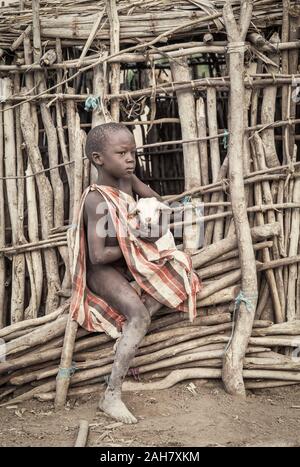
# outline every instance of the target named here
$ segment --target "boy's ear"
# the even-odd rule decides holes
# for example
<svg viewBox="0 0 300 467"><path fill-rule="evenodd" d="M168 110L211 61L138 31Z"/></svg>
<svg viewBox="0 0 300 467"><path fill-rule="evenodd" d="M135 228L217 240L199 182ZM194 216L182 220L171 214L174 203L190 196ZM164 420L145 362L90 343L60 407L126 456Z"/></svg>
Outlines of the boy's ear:
<svg viewBox="0 0 300 467"><path fill-rule="evenodd" d="M101 153L97 152L93 152L92 154L92 158L95 164L102 166L103 164L103 157Z"/></svg>

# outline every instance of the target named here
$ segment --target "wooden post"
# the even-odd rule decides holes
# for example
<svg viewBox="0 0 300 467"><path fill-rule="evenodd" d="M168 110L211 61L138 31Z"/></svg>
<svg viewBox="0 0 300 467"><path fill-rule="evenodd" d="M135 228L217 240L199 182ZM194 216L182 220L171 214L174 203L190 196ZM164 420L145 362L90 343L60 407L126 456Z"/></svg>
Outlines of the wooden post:
<svg viewBox="0 0 300 467"><path fill-rule="evenodd" d="M75 103L72 99L66 102L66 119L68 131L68 138L69 148L68 146L69 154L69 158L68 156L69 161L74 161L75 147L75 116L76 114ZM74 172L75 170L74 163L69 165L70 177L70 205L69 210L70 220L73 216L74 202L75 193L74 192ZM74 94L75 92L74 88L68 87L68 94Z"/></svg>
<svg viewBox="0 0 300 467"><path fill-rule="evenodd" d="M14 256L12 260L12 284L11 307L11 323L23 320L24 306L24 277L23 273L24 269L24 254ZM9 104L4 104L4 108L3 127L4 131L5 175L8 177L16 177L17 160L15 136L14 128L15 122L14 113L12 109L8 109ZM12 231L12 244L16 246L19 240L18 235L18 195L16 179L7 179L6 184L9 213ZM9 77L3 79L4 96L8 96L12 94L12 82Z"/></svg>
<svg viewBox="0 0 300 467"><path fill-rule="evenodd" d="M39 196L40 215L42 230L42 238L47 240L50 230L53 226L53 192L50 183L43 170L42 158L38 147L35 141L34 132L34 128L31 121L30 104L25 102L21 107L21 125L23 136L32 168L36 172L42 172L36 177ZM58 265L56 253L53 249L50 248L44 251L48 286L47 305L47 314L58 307L59 302L59 298L57 294L61 287L58 271Z"/></svg>
<svg viewBox="0 0 300 467"><path fill-rule="evenodd" d="M120 48L120 28L116 0L106 0L106 4L107 12L110 24L110 54L114 54L119 52ZM114 63L110 65L111 69L111 94L118 94L120 91L120 63ZM120 117L119 102L117 98L111 100L111 106L110 111L113 121L119 122Z"/></svg>
<svg viewBox="0 0 300 467"><path fill-rule="evenodd" d="M217 96L216 89L208 86L207 91L207 110L209 134L211 136L218 134L217 109ZM210 140L210 158L211 164L212 182L216 182L219 178L221 165L219 145L219 138L215 138ZM220 219L220 220L211 223L213 230L213 242L220 241L223 237L224 220ZM225 208L219 207L217 209L213 209L209 211L212 214L216 212L223 212ZM217 201L224 201L224 194L221 192L218 193ZM227 174L222 174L221 177L225 176Z"/></svg>
<svg viewBox="0 0 300 467"><path fill-rule="evenodd" d="M261 123L266 125L274 122L275 118L276 101L277 91L277 86L271 85L267 85L263 90L263 95L261 115ZM272 167L280 165L276 150L274 132L274 128L269 128L262 132L262 140L265 148L265 152L266 162L268 167ZM278 33L274 33L269 41L276 47L280 40ZM279 64L279 56L277 52L274 54L270 54L270 57L274 63ZM267 68L269 73L274 73L278 72L278 68L273 65L268 65Z"/></svg>
<svg viewBox="0 0 300 467"><path fill-rule="evenodd" d="M194 96L191 90L176 91L178 103L178 108L181 125L182 139L188 139L197 138L196 108ZM201 185L201 173L198 146L198 142L188 143L183 145L184 170L185 182L185 190L191 189L197 186ZM195 226L185 227L184 232L183 241L184 249L191 253L199 247L200 233L200 226L196 224ZM186 57L170 63L173 81L187 81L191 80L191 74ZM199 204L200 198L194 198L195 205Z"/></svg>
<svg viewBox="0 0 300 467"><path fill-rule="evenodd" d="M56 384L56 389L55 404L56 410L64 406L66 401L71 375L72 377L72 365L73 351L78 328L78 323L72 320L70 315L69 315L65 333L64 341L59 371L57 375Z"/></svg>
<svg viewBox="0 0 300 467"><path fill-rule="evenodd" d="M93 109L92 118L92 128L98 125L112 121L112 118L110 114L107 109L105 101L105 97L108 93L108 85L109 79L108 74L107 63L105 62L96 66L93 71L93 94L99 98L99 106L95 109ZM90 166L90 183L96 183L98 175L97 170L93 164L89 164ZM108 56L108 52L104 50L102 53L102 57Z"/></svg>
<svg viewBox="0 0 300 467"><path fill-rule="evenodd" d="M43 274L42 255L40 251L36 250L27 255L26 256L27 263L30 279L31 293L29 305L24 312L24 318L27 319L37 317L41 301L43 285ZM36 194L36 183L34 177L28 177L26 180L26 193L28 216L28 234L29 242L39 242L39 230L38 226L39 222L37 197ZM36 104L30 104L30 110L31 118L33 125L34 138L37 145L39 140L38 127L38 120ZM25 62L29 67L32 63L31 40L26 34L24 40L24 54ZM33 74L29 71L25 75L25 84L28 89L34 89L34 83ZM27 166L25 174L30 176L33 172L29 156L27 159Z"/></svg>
<svg viewBox="0 0 300 467"><path fill-rule="evenodd" d="M275 278L273 271L267 271L266 275L273 303L274 313L275 318L277 322L283 322L282 310ZM262 157L263 148L261 139L258 134L255 134L253 138L254 142L253 155L253 161L255 170L258 170L259 168L258 160ZM255 204L260 205L263 201L263 196L262 189L260 184L254 184L254 194ZM270 253L268 248L262 250L263 262L270 262ZM264 217L262 212L258 212L256 215L256 220L258 225L264 225Z"/></svg>
<svg viewBox="0 0 300 467"><path fill-rule="evenodd" d="M75 447L85 447L87 442L88 435L89 429L89 422L86 420L80 420L78 435L75 443Z"/></svg>
<svg viewBox="0 0 300 467"><path fill-rule="evenodd" d="M50 111L47 107L46 103L42 102L40 105L41 115L47 138L49 165L51 167L57 166L58 162L58 140L56 128L55 128ZM54 227L59 227L64 225L64 196L63 185L58 168L50 170L50 179L52 187L55 191L54 202ZM61 256L65 264L65 274L62 283L62 287L65 289L71 289L71 280L69 262L68 248L64 246L60 246L58 249Z"/></svg>
<svg viewBox="0 0 300 467"><path fill-rule="evenodd" d="M297 300L296 296L297 266L298 265L294 264L289 267L289 276L287 298L287 320L290 321L295 320L299 315L299 310L296 309ZM300 226L300 209L294 209L292 213L291 228L289 249L288 256L293 256L297 255L299 244L300 234L299 236ZM293 202L300 202L300 178L297 178L294 183L293 196ZM297 151L297 147L295 144L294 153L298 152Z"/></svg>
<svg viewBox="0 0 300 467"><path fill-rule="evenodd" d="M78 323L72 320L69 314L65 334L61 358L60 367L57 377L56 388L55 407L59 408L65 405L66 399L70 382L73 353L78 327ZM80 127L80 119L78 113L75 114L74 137L75 148L74 155L75 162L74 175L74 194L73 219L74 224L77 220L78 213L82 191L83 164L82 161L82 139ZM68 234L68 242L69 252L72 254L74 246L74 229L69 229ZM73 268L72 259L70 258L71 269Z"/></svg>
<svg viewBox="0 0 300 467"><path fill-rule="evenodd" d="M245 193L243 178L243 147L244 125L244 83L243 79L244 63L244 43L251 19L252 13L252 2L248 0L241 2L240 18L239 25L235 20L231 4L228 0L223 8L223 15L229 42L228 46L229 58L229 71L231 82L230 93L231 111L229 116L230 120L229 161L229 171L232 208L238 244L242 275L242 294L239 309L237 313L235 327L232 339L226 351L223 362L222 377L226 390L233 395L245 396L245 388L243 380L243 360L252 328L257 301L257 282L255 258L252 243L249 223L246 210Z"/></svg>
<svg viewBox="0 0 300 467"><path fill-rule="evenodd" d="M1 179L4 175L4 144L3 121L3 106L4 105L0 104L0 248L5 247L5 222L4 199L4 181ZM4 327L6 324L5 294L5 282L6 276L5 263L5 259L3 255L0 255L0 328ZM2 81L0 78L0 91L2 88Z"/></svg>
<svg viewBox="0 0 300 467"><path fill-rule="evenodd" d="M17 225L17 243L20 244L26 243L26 240L24 236L24 214L25 192L24 194L25 183L23 178L24 171L24 167L22 143L22 137L20 117L20 108L15 108L15 135L16 149L17 177L18 175L17 184L17 208L18 212ZM25 256L27 260L28 254L21 254L17 256L18 260L18 264L16 264L16 271L13 275L12 281L14 281L13 286L13 291L15 288L18 299L18 307L19 311L18 313L20 318L16 317L14 321L18 321L23 318L25 318L24 306L25 298L25 276L26 272L25 267ZM18 74L14 76L14 93L17 94L20 92L20 76Z"/></svg>

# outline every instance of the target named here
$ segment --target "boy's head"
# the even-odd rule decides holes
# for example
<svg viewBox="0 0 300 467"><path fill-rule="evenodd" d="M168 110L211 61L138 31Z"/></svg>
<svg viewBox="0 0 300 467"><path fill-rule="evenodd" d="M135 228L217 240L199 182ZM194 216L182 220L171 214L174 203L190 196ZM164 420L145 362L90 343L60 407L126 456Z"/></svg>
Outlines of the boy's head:
<svg viewBox="0 0 300 467"><path fill-rule="evenodd" d="M136 164L135 155L136 147L134 137L124 124L112 122L96 126L88 132L86 143L86 155L91 162L99 171L100 168L116 178L127 177L133 173Z"/></svg>

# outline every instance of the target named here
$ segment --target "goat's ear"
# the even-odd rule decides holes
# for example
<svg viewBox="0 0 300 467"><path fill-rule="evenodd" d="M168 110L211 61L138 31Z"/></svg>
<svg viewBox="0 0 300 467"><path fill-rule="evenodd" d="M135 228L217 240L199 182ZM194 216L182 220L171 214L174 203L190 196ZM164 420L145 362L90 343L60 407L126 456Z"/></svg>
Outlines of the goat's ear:
<svg viewBox="0 0 300 467"><path fill-rule="evenodd" d="M167 211L169 212L173 210L167 205L161 202L160 201L159 206L161 210L166 212Z"/></svg>

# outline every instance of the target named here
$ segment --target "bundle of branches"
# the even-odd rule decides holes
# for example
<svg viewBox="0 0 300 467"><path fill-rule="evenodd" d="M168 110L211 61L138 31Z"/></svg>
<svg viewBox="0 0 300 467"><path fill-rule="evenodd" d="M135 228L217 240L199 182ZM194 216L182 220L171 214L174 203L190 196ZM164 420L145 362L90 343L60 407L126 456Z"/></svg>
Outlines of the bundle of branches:
<svg viewBox="0 0 300 467"><path fill-rule="evenodd" d="M173 29L172 38L181 36L192 29L197 34L207 32L207 27L212 32L223 30L222 11L224 0L198 1L191 2L186 0L176 1L171 0L134 2L126 0L118 0L117 5L117 10L120 26L120 43L136 43L136 38L143 40L152 39ZM109 41L110 35L109 23L106 11L107 1L94 2L90 1L59 1L40 1L41 29L41 39L46 40L59 38L69 41L69 45L76 44L80 45L88 38L92 29L97 24L97 39ZM20 9L19 2L3 7L0 14L0 47L10 48L12 44L32 23L32 1L24 1L24 8ZM272 24L282 24L282 1L262 0L254 2L253 31L265 28L272 20ZM238 16L240 9L237 5L235 11ZM289 3L293 6L297 2L293 0ZM272 5L272 10L270 13L270 5Z"/></svg>

